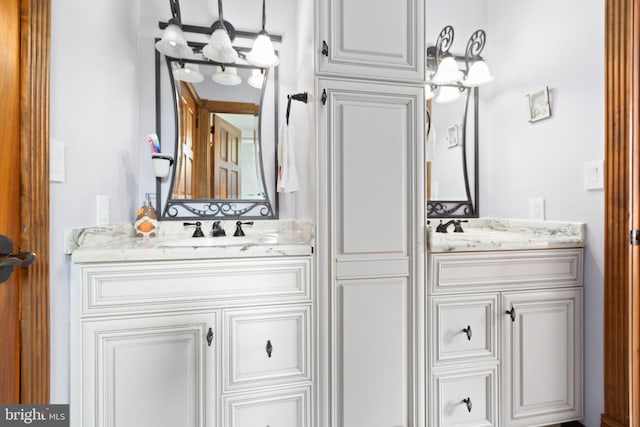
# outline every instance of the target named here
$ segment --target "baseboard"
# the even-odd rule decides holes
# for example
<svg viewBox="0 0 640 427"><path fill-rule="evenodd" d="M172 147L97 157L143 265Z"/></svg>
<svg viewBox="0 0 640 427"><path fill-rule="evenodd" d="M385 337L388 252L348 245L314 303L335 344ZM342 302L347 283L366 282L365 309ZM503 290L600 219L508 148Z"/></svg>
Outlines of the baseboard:
<svg viewBox="0 0 640 427"><path fill-rule="evenodd" d="M562 423L562 427L585 427L584 425L577 421L573 421L566 423Z"/></svg>

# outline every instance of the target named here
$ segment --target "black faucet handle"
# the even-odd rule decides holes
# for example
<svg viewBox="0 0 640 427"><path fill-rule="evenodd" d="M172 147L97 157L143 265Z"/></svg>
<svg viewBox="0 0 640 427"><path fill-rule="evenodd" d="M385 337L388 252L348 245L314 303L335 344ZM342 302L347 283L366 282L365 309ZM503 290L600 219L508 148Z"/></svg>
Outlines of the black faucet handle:
<svg viewBox="0 0 640 427"><path fill-rule="evenodd" d="M245 234L242 228L242 225L253 225L253 221L241 222L243 221L237 221L236 224L236 229L234 233L234 236L245 236Z"/></svg>
<svg viewBox="0 0 640 427"><path fill-rule="evenodd" d="M220 221L213 221L212 232L213 237L226 236L226 233L224 229L220 225Z"/></svg>
<svg viewBox="0 0 640 427"><path fill-rule="evenodd" d="M204 234L201 227L202 223L198 221L194 223L184 222L183 225L186 226L195 226L195 229L193 234L192 237L204 237Z"/></svg>
<svg viewBox="0 0 640 427"><path fill-rule="evenodd" d="M461 225L462 222L468 222L468 220L455 220L453 221L454 227L454 232L462 233L464 231Z"/></svg>

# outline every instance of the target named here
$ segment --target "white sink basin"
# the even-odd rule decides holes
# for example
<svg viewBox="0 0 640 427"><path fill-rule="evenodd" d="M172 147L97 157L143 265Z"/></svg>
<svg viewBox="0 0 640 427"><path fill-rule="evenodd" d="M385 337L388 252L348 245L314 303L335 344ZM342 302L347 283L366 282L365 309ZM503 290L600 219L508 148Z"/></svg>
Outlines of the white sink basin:
<svg viewBox="0 0 640 427"><path fill-rule="evenodd" d="M167 247L212 247L235 246L241 246L253 244L259 244L263 242L263 239L259 236L223 236L219 237L214 237L188 238L176 240L173 240L161 243L160 246Z"/></svg>

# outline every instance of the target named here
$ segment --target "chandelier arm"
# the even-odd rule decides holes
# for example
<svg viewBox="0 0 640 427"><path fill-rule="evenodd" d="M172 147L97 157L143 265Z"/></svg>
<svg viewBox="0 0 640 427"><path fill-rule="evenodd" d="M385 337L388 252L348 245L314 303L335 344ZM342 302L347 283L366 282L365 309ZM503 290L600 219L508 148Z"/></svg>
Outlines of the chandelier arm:
<svg viewBox="0 0 640 427"><path fill-rule="evenodd" d="M181 26L181 15L179 3L179 0L169 0L171 12L172 14L172 18L170 22L173 23L178 24L176 25Z"/></svg>

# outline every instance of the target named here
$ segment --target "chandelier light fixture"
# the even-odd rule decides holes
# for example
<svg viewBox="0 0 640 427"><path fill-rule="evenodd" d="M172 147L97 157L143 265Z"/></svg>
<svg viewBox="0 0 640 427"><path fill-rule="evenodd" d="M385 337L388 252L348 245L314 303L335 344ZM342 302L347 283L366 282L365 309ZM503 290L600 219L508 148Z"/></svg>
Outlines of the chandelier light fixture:
<svg viewBox="0 0 640 427"><path fill-rule="evenodd" d="M243 31L236 31L231 23L224 20L222 0L218 0L218 19L209 27L202 27L182 24L180 13L179 0L170 0L172 17L167 24L160 22L160 28L164 30L161 40L156 43L156 49L166 56L178 59L199 59L200 48L196 48L196 55L186 41L183 31L210 35L208 43L201 48L201 52L203 57L217 65L235 64L241 57L249 64L261 68L271 68L279 65L279 59L275 52L273 41L281 41L283 37L271 35L266 31L266 0L262 1L262 27L259 33ZM243 48L235 49L232 43L237 36L254 39L250 52L242 54Z"/></svg>
<svg viewBox="0 0 640 427"><path fill-rule="evenodd" d="M458 98L465 88L476 87L494 80L487 64L481 56L486 43L486 34L484 30L476 30L468 40L464 56L456 56L450 53L454 38L454 29L450 25L443 28L439 34L435 47L427 48L427 56L426 95L427 99L433 98L437 92L436 102L442 103L451 102ZM458 61L464 61L465 66L462 70L458 65Z"/></svg>

